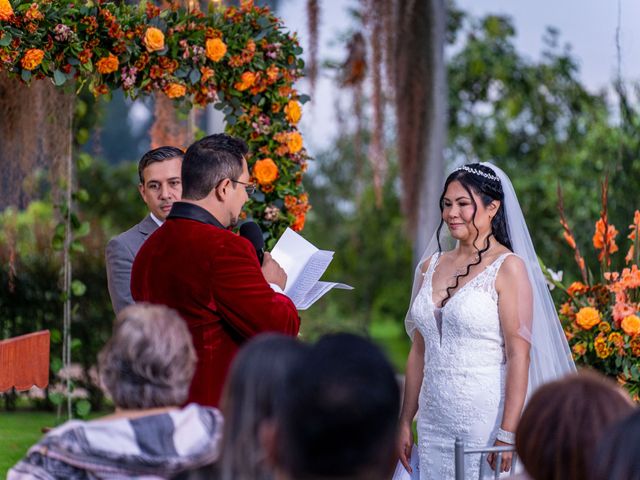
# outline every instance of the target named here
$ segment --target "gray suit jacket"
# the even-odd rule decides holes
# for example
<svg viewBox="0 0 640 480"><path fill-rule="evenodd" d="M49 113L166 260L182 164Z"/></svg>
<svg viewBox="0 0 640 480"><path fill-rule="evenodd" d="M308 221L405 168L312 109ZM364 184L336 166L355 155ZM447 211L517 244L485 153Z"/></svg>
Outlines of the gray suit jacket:
<svg viewBox="0 0 640 480"><path fill-rule="evenodd" d="M141 222L125 232L111 239L106 246L106 261L108 288L114 310L116 315L125 307L134 303L131 293L130 286L131 272L134 259L144 241L159 227L148 214Z"/></svg>

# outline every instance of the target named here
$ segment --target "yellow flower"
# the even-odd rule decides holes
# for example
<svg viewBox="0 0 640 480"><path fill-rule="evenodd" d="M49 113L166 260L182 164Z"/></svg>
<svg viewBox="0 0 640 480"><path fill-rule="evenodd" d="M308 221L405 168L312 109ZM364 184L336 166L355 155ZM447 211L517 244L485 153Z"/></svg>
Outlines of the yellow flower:
<svg viewBox="0 0 640 480"><path fill-rule="evenodd" d="M244 91L251 87L254 83L256 78L256 74L249 71L245 71L241 76L240 82L237 82L234 86L236 90L240 91Z"/></svg>
<svg viewBox="0 0 640 480"><path fill-rule="evenodd" d="M115 72L118 70L119 64L118 58L114 54L109 53L109 55L100 59L96 62L96 66L99 73L103 74L107 74Z"/></svg>
<svg viewBox="0 0 640 480"><path fill-rule="evenodd" d="M583 356L586 352L586 346L583 342L575 344L572 348L573 352L578 356Z"/></svg>
<svg viewBox="0 0 640 480"><path fill-rule="evenodd" d="M221 60L225 55L227 51L227 45L219 38L211 38L206 41L206 55L211 61L217 62Z"/></svg>
<svg viewBox="0 0 640 480"><path fill-rule="evenodd" d="M618 332L611 332L608 337L608 341L617 346L620 347L624 345L624 339L622 335Z"/></svg>
<svg viewBox="0 0 640 480"><path fill-rule="evenodd" d="M6 21L10 19L14 14L14 12L10 3L8 0L0 0L0 21Z"/></svg>
<svg viewBox="0 0 640 480"><path fill-rule="evenodd" d="M599 336L594 340L594 347L597 357L604 359L610 356L613 350L606 345L606 341L603 337Z"/></svg>
<svg viewBox="0 0 640 480"><path fill-rule="evenodd" d="M44 51L39 49L28 49L21 61L22 67L26 70L33 70L38 67L41 63L44 57Z"/></svg>
<svg viewBox="0 0 640 480"><path fill-rule="evenodd" d="M186 93L186 86L176 83L170 83L163 90L166 95L170 98L178 98L183 97Z"/></svg>
<svg viewBox="0 0 640 480"><path fill-rule="evenodd" d="M592 307L582 307L576 315L576 323L585 330L589 330L599 323L601 319L598 310Z"/></svg>
<svg viewBox="0 0 640 480"><path fill-rule="evenodd" d="M274 161L270 158L265 158L256 162L253 168L253 175L256 179L260 185L264 186L269 185L275 181L278 175L278 169Z"/></svg>
<svg viewBox="0 0 640 480"><path fill-rule="evenodd" d="M284 110L286 115L287 120L293 125L297 124L301 117L301 113L302 113L300 104L294 100L290 100Z"/></svg>
<svg viewBox="0 0 640 480"><path fill-rule="evenodd" d="M640 318L635 315L629 315L622 320L621 326L625 333L631 336L634 336L640 334Z"/></svg>
<svg viewBox="0 0 640 480"><path fill-rule="evenodd" d="M151 52L163 50L165 46L165 38L163 32L157 28L154 27L150 27L146 30L143 41L146 47L147 51Z"/></svg>
<svg viewBox="0 0 640 480"><path fill-rule="evenodd" d="M302 138L299 132L289 132L287 139L287 146L290 153L295 153L299 152L302 148L303 144Z"/></svg>
<svg viewBox="0 0 640 480"><path fill-rule="evenodd" d="M598 324L598 330L604 333L609 333L611 330L611 326L605 321L603 321Z"/></svg>
<svg viewBox="0 0 640 480"><path fill-rule="evenodd" d="M629 345L631 349L633 355L637 357L640 357L640 336L636 336L630 340Z"/></svg>

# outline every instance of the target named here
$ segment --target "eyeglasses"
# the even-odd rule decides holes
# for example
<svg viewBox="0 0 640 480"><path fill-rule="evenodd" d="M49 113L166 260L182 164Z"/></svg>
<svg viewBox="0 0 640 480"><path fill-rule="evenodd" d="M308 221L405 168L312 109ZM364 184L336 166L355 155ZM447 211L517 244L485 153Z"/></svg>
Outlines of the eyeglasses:
<svg viewBox="0 0 640 480"><path fill-rule="evenodd" d="M255 184L251 183L242 182L237 180L230 179L231 182L243 185L246 192L248 196L249 196L253 195L256 191L257 188Z"/></svg>

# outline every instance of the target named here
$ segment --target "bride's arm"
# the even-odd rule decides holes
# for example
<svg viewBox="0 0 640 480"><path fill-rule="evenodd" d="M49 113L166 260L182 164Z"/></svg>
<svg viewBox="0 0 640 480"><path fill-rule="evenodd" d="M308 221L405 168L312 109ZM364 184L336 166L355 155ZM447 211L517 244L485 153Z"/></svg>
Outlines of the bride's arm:
<svg viewBox="0 0 640 480"><path fill-rule="evenodd" d="M405 379L403 404L400 416L399 448L400 452L400 461L410 473L409 460L413 444L412 423L418 408L418 398L423 379L424 357L424 340L421 334L415 330L412 346L409 355L407 363Z"/></svg>
<svg viewBox="0 0 640 480"><path fill-rule="evenodd" d="M509 432L515 432L518 424L527 394L528 380L530 344L522 335L523 327L530 331L533 312L532 291L525 265L519 257L510 256L504 261L496 280L496 287L499 297L499 316L505 343L506 361L506 376L504 409L500 429ZM506 456L503 471L510 466L511 460L510 456Z"/></svg>

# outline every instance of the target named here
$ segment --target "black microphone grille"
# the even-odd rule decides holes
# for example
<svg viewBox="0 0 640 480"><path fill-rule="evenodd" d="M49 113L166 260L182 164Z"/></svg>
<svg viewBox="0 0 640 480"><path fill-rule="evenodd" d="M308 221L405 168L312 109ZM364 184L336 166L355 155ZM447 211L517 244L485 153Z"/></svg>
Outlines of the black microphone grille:
<svg viewBox="0 0 640 480"><path fill-rule="evenodd" d="M260 228L256 223L252 221L244 222L240 227L239 231L239 235L249 240L256 249L257 250L264 248L264 239L263 234Z"/></svg>

